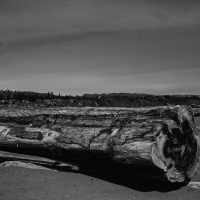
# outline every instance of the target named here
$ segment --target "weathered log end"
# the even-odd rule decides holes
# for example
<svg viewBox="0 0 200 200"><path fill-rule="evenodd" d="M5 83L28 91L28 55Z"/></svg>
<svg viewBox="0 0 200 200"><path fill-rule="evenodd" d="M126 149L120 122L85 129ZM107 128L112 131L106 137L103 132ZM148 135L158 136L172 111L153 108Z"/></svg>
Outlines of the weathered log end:
<svg viewBox="0 0 200 200"><path fill-rule="evenodd" d="M156 141L152 148L152 156L154 164L165 171L167 176L168 180L172 182L183 182L186 178L190 178L195 172L199 165L200 159L199 160L200 152L200 142L199 138L194 122L193 111L191 107L185 106L177 106L175 107L165 107L161 112L161 116L163 119L163 125L161 130L157 133L156 137Z"/></svg>

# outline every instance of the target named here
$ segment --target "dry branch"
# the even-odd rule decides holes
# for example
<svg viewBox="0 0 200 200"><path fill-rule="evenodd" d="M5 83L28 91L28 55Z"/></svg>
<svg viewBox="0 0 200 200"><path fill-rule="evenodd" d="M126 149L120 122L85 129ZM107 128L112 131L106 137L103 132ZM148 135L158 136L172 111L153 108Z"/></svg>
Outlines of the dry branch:
<svg viewBox="0 0 200 200"><path fill-rule="evenodd" d="M62 161L50 159L37 156L23 154L8 152L4 151L0 151L0 158L4 160L11 161L19 161L24 163L28 163L37 164L45 166L57 168L59 167L63 167L67 168L71 170L79 170L78 166L73 165L73 164L66 163L60 162Z"/></svg>
<svg viewBox="0 0 200 200"><path fill-rule="evenodd" d="M162 170L170 182L182 182L193 175L199 164L200 146L198 134L195 127L192 108L185 106L172 106L170 107L131 108L56 108L36 110L24 109L4 109L0 110L0 150L4 150L18 152L27 151L32 150L30 154L36 154L43 157L48 157L64 161L75 160L85 160L88 162L114 162L126 164L149 166L156 167Z"/></svg>

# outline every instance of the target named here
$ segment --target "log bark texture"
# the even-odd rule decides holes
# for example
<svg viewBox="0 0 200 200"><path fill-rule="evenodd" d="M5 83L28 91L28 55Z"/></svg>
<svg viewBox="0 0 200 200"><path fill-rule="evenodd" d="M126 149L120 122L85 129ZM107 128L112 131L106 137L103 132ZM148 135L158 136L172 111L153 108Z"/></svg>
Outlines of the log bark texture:
<svg viewBox="0 0 200 200"><path fill-rule="evenodd" d="M83 160L105 162L114 162L126 164L153 166L162 170L170 182L182 182L193 175L199 164L200 146L199 137L195 126L192 108L185 106L171 106L166 107L138 108L93 108L89 107L83 108L56 108L32 110L30 109L0 109L0 150L11 150L15 152L21 150L26 151L33 149L32 154L37 153L43 156L52 157L66 161L69 160Z"/></svg>

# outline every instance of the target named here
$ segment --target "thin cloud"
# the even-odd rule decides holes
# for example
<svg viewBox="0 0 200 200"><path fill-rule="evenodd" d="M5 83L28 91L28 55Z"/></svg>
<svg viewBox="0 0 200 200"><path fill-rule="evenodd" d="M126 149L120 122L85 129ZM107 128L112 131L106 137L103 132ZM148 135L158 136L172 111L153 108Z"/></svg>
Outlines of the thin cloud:
<svg viewBox="0 0 200 200"><path fill-rule="evenodd" d="M1 27L1 38L5 41L10 41L26 38L24 40L42 37L48 35L60 34L73 35L97 32L105 32L124 31L162 29L193 26L199 26L200 24L199 17L200 19L200 8L199 3L192 7L191 8L189 3L183 6L179 0L180 5L174 5L170 0L168 4L162 2L154 1L150 4L149 1L118 1L114 4L115 1L96 1L97 5L98 6L94 7L92 1L83 1L86 3L81 3L81 1L68 1L70 6L66 8L59 0L59 3L52 1L25 1L19 0L16 5L15 1L5 1L4 5L2 5L0 13L1 17L0 19ZM45 8L49 6L50 10L47 12Z"/></svg>

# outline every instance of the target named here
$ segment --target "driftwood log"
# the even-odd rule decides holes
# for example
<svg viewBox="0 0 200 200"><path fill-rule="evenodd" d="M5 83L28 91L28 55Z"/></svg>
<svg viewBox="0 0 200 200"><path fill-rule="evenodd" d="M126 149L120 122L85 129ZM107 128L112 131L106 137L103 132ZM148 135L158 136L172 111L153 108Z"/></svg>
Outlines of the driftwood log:
<svg viewBox="0 0 200 200"><path fill-rule="evenodd" d="M199 139L194 122L193 111L191 107L183 106L169 106L165 107L139 108L93 108L89 107L81 108L74 108L70 107L64 108L34 109L20 109L8 108L0 110L0 151L11 152L36 155L42 157L51 158L64 161L83 160L99 162L113 162L131 165L138 165L154 167L162 171L168 180L172 182L182 182L193 175L199 165L200 145ZM10 156L6 153L2 153L3 157ZM41 162L51 162L50 160L41 160Z"/></svg>

